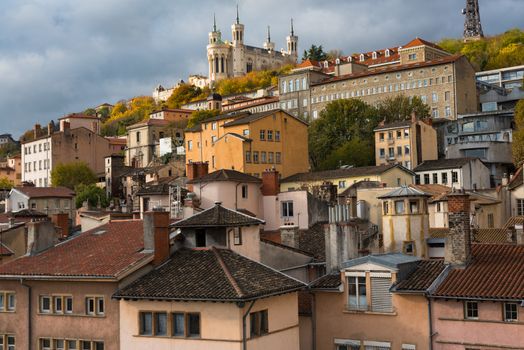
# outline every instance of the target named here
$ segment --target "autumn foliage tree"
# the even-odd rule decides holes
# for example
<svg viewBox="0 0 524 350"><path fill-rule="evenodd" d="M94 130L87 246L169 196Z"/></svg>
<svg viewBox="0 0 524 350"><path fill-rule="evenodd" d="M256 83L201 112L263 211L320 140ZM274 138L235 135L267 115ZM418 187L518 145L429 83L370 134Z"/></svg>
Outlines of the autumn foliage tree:
<svg viewBox="0 0 524 350"><path fill-rule="evenodd" d="M149 96L141 96L131 99L127 104L125 101L121 101L116 104L111 112L110 116L102 126L101 132L103 136L125 135L127 126L137 123L148 118L149 114L159 107L153 98Z"/></svg>
<svg viewBox="0 0 524 350"><path fill-rule="evenodd" d="M524 165L524 99L520 99L515 108L515 126L516 130L513 132L512 147L513 163L518 167Z"/></svg>

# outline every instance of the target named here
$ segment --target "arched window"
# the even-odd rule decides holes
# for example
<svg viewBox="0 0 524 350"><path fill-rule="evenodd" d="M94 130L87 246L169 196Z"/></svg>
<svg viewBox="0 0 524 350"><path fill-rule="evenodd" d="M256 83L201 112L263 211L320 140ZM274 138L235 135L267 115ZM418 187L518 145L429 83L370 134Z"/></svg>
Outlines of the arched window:
<svg viewBox="0 0 524 350"><path fill-rule="evenodd" d="M360 54L360 60L361 62L365 60L365 58L364 54Z"/></svg>
<svg viewBox="0 0 524 350"><path fill-rule="evenodd" d="M377 59L377 52L373 52L372 55L372 59Z"/></svg>
<svg viewBox="0 0 524 350"><path fill-rule="evenodd" d="M385 51L385 57L390 57L390 51L391 50L387 49Z"/></svg>

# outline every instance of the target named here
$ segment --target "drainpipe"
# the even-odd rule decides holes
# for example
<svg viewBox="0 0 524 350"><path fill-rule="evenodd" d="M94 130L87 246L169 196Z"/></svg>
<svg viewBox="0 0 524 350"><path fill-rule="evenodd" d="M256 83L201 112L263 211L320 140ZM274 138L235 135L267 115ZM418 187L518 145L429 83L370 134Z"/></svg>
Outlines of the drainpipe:
<svg viewBox="0 0 524 350"><path fill-rule="evenodd" d="M433 332L432 315L432 311L431 300L430 298L426 296L426 297L428 300L428 308L429 326L429 350L432 350L433 348Z"/></svg>
<svg viewBox="0 0 524 350"><path fill-rule="evenodd" d="M316 311L315 294L310 291L310 293L312 296L312 306L311 304L312 312L312 350L316 350Z"/></svg>
<svg viewBox="0 0 524 350"><path fill-rule="evenodd" d="M247 339L246 330L247 332L246 325L246 320L256 300L253 300L246 311L243 315L242 320L242 333L243 331L242 338L242 348L243 350L247 350ZM242 301L241 303L237 303L238 308L242 308L244 307L244 303Z"/></svg>
<svg viewBox="0 0 524 350"><path fill-rule="evenodd" d="M28 323L27 327L28 341L28 350L32 350L32 342L31 344L32 338L32 324L31 320L32 314L32 289L30 285L25 284L23 279L20 279L20 282L23 287L27 288L28 294Z"/></svg>

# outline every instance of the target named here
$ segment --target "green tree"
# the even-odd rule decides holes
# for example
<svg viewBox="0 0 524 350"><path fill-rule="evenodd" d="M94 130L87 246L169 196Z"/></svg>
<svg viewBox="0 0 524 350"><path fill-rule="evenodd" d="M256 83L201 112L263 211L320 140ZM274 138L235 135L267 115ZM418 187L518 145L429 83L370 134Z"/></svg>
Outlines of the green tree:
<svg viewBox="0 0 524 350"><path fill-rule="evenodd" d="M0 189L3 190L10 189L14 186L13 182L6 177L2 177L1 179L0 177Z"/></svg>
<svg viewBox="0 0 524 350"><path fill-rule="evenodd" d="M355 138L345 142L339 147L331 152L319 165L319 169L335 169L347 164L355 167L362 166L374 165L374 144L368 140L363 140L359 138Z"/></svg>
<svg viewBox="0 0 524 350"><path fill-rule="evenodd" d="M380 118L375 108L358 99L344 99L330 102L320 114L319 118L313 121L309 128L309 150L311 163L314 169L320 169L327 166L331 167L334 166L333 160L327 163L323 161L329 158L332 152L339 150L338 154L344 151L344 147L349 141L358 140L348 144L354 146L358 145L361 150L368 149L371 153L365 153L365 157L369 157L369 163L373 162L373 147L374 134L373 129L378 125ZM366 142L370 147L365 147ZM335 154L333 159L338 159Z"/></svg>
<svg viewBox="0 0 524 350"><path fill-rule="evenodd" d="M76 191L75 203L77 209L81 207L86 200L89 202L90 206L97 207L105 208L109 206L109 198L108 200L105 190L93 184L87 185L81 184L77 186Z"/></svg>
<svg viewBox="0 0 524 350"><path fill-rule="evenodd" d="M327 55L324 51L322 45L317 46L315 45L311 45L311 46L308 50L304 50L304 52L302 60L304 61L308 59L317 61L321 61L327 59Z"/></svg>
<svg viewBox="0 0 524 350"><path fill-rule="evenodd" d="M96 114L96 110L93 108L90 108L86 109L83 113L88 116L95 116Z"/></svg>
<svg viewBox="0 0 524 350"><path fill-rule="evenodd" d="M522 99L516 104L515 111L515 129L517 129L513 132L512 147L512 152L513 160L514 164L518 167L523 165L524 161L524 99Z"/></svg>
<svg viewBox="0 0 524 350"><path fill-rule="evenodd" d="M203 121L212 117L217 116L220 112L221 111L215 109L213 110L197 110L193 111L189 118L187 128L191 128L197 125Z"/></svg>
<svg viewBox="0 0 524 350"><path fill-rule="evenodd" d="M430 107L422 101L421 97L415 96L411 98L404 95L395 95L397 96L387 98L379 102L377 109L379 115L385 123L410 119L413 112L414 112L418 119L422 119L430 116Z"/></svg>
<svg viewBox="0 0 524 350"><path fill-rule="evenodd" d="M93 171L89 168L87 164L83 162L71 162L73 163L60 164L56 165L51 172L51 180L52 186L63 186L73 190L80 185L88 185L96 183L97 178Z"/></svg>
<svg viewBox="0 0 524 350"><path fill-rule="evenodd" d="M173 92L166 102L166 106L169 108L179 108L183 105L195 99L200 98L205 98L210 94L207 92L205 92L200 88L190 84L181 84L176 88L175 88Z"/></svg>

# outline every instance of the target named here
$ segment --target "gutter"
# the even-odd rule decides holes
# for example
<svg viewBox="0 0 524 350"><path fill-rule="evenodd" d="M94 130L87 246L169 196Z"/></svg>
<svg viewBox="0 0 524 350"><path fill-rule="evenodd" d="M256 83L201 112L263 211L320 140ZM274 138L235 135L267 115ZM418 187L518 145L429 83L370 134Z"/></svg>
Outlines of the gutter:
<svg viewBox="0 0 524 350"><path fill-rule="evenodd" d="M25 284L23 278L20 279L20 284L27 289L28 293L28 318L27 322L28 322L27 326L28 344L28 348L26 349L31 350L32 348L32 342L31 344L32 338L32 324L31 320L32 314L32 287L29 285Z"/></svg>
<svg viewBox="0 0 524 350"><path fill-rule="evenodd" d="M242 320L242 348L243 350L247 350L247 334L246 336L247 330L247 323L246 321L249 314L256 301L257 300L253 300L250 305L246 311L243 315ZM242 303L238 303L237 305L239 308L244 306L244 304Z"/></svg>

